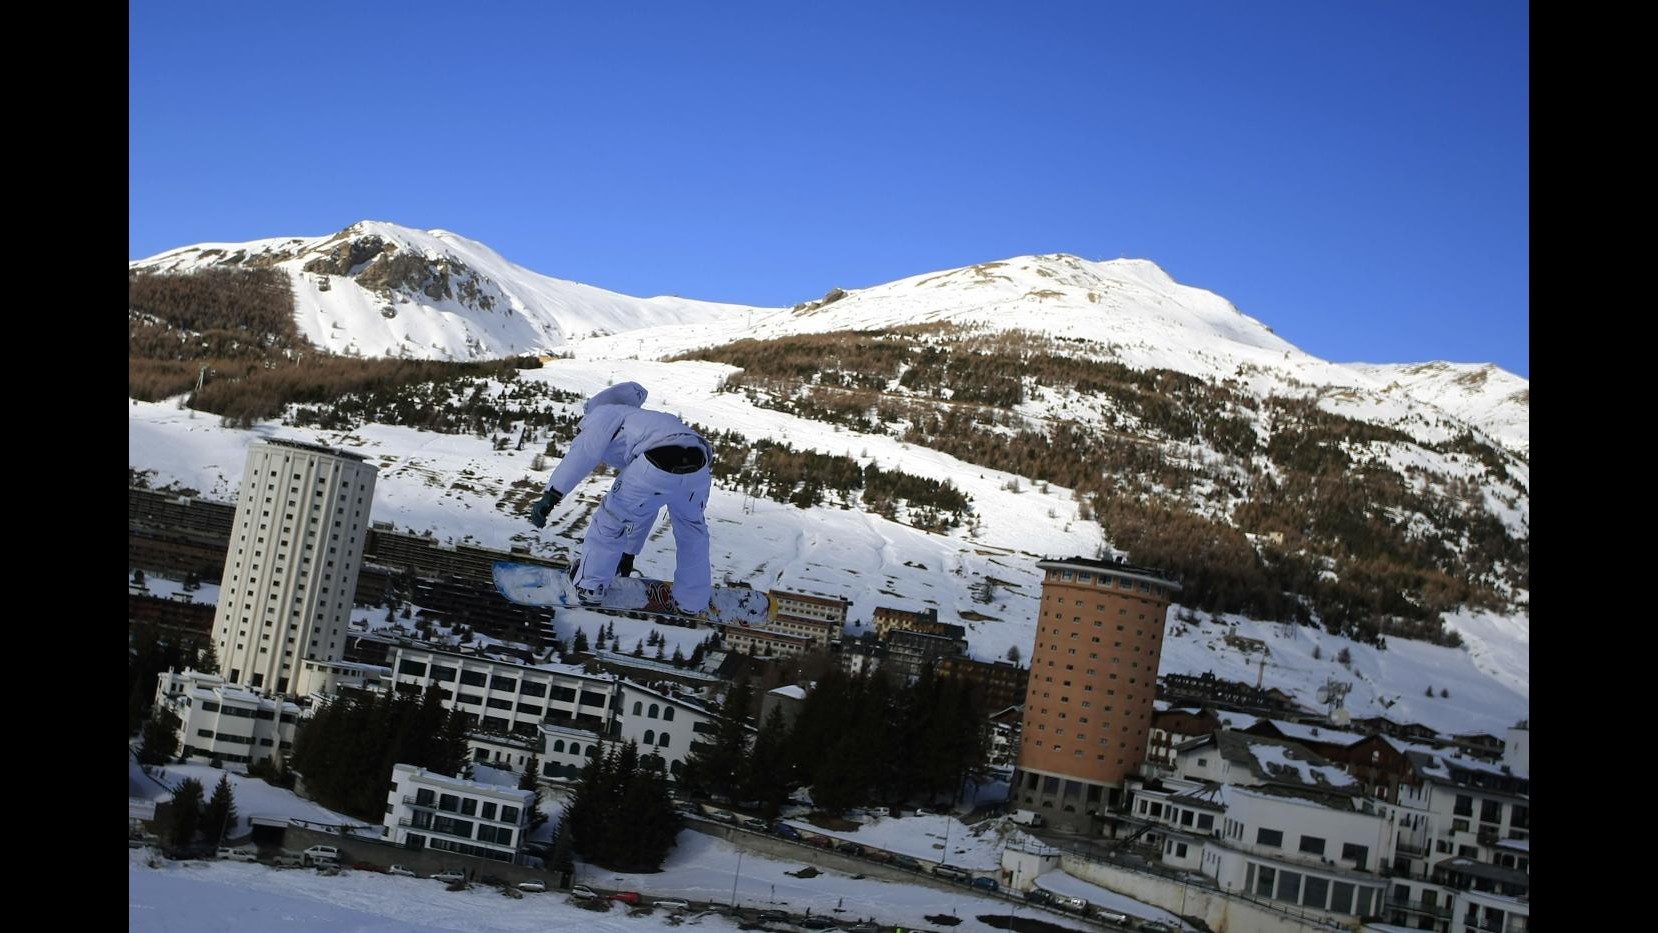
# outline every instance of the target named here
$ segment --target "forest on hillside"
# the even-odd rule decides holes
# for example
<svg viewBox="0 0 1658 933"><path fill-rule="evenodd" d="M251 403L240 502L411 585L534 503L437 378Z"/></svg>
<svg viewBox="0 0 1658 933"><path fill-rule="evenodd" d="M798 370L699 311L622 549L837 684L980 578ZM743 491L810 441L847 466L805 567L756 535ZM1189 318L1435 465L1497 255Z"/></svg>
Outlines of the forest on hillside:
<svg viewBox="0 0 1658 933"><path fill-rule="evenodd" d="M1457 636L1439 624L1439 613L1459 607L1505 610L1509 590L1529 588L1529 537L1516 536L1482 504L1478 483L1467 479L1439 483L1380 465L1365 453L1380 446L1415 447L1470 459L1495 483L1511 482L1510 456L1464 433L1443 444L1424 444L1395 429L1335 414L1319 406L1316 394L1257 398L1229 379L1214 383L1169 370L1137 370L1095 355L1106 349L1017 331L977 332L955 325L927 325L872 332L840 332L738 342L676 356L740 367L722 386L753 404L933 448L964 461L1074 490L1083 516L1099 521L1107 539L1138 564L1160 567L1183 581L1182 602L1209 610L1321 625L1330 631L1377 643L1390 634L1454 644ZM1030 415L1028 402L1046 400L1050 416Z"/></svg>

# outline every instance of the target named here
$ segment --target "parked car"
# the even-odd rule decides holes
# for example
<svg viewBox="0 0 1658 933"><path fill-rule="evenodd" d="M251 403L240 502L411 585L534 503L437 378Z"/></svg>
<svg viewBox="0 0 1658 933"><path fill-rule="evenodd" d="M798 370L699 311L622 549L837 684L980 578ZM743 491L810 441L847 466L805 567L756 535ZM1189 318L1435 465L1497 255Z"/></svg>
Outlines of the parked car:
<svg viewBox="0 0 1658 933"><path fill-rule="evenodd" d="M872 849L864 853L865 857L873 861L884 863L893 863L896 858L895 854L884 850Z"/></svg>
<svg viewBox="0 0 1658 933"><path fill-rule="evenodd" d="M527 892L538 893L546 891L546 884L542 881L533 879L517 883L518 890Z"/></svg>
<svg viewBox="0 0 1658 933"><path fill-rule="evenodd" d="M339 851L337 847L332 845L314 845L305 849L301 854L303 863L308 865L317 864L337 864L339 857Z"/></svg>
<svg viewBox="0 0 1658 933"><path fill-rule="evenodd" d="M985 876L973 877L971 881L971 886L992 892L999 892L999 886L996 880Z"/></svg>
<svg viewBox="0 0 1658 933"><path fill-rule="evenodd" d="M393 864L387 870L387 874L409 877L417 877L416 872L400 864Z"/></svg>
<svg viewBox="0 0 1658 933"><path fill-rule="evenodd" d="M379 873L387 873L387 869L371 862L360 861L354 863L349 867L353 870Z"/></svg>
<svg viewBox="0 0 1658 933"><path fill-rule="evenodd" d="M1081 914L1085 913L1088 909L1088 902L1082 897L1061 895L1055 894L1051 903L1057 908Z"/></svg>
<svg viewBox="0 0 1658 933"><path fill-rule="evenodd" d="M922 871L922 865L918 860L911 856L903 854L893 854L892 862L895 866L905 868L914 871Z"/></svg>
<svg viewBox="0 0 1658 933"><path fill-rule="evenodd" d="M727 810L718 809L711 812L709 815L713 820L732 824L736 824L737 820L736 815Z"/></svg>
<svg viewBox="0 0 1658 933"><path fill-rule="evenodd" d="M819 930L832 929L837 927L835 921L828 917L820 915L806 915L794 924L806 929Z"/></svg>
<svg viewBox="0 0 1658 933"><path fill-rule="evenodd" d="M257 856L255 852L244 848L234 847L219 847L216 854L220 859L244 862L257 862Z"/></svg>
<svg viewBox="0 0 1658 933"><path fill-rule="evenodd" d="M610 894L609 897L614 900L630 905L637 905L641 903L642 897L637 891L618 891Z"/></svg>
<svg viewBox="0 0 1658 933"><path fill-rule="evenodd" d="M763 832L768 829L768 823L763 819L744 816L739 819L740 824L744 827L753 830Z"/></svg>
<svg viewBox="0 0 1658 933"><path fill-rule="evenodd" d="M1095 906L1091 912L1094 917L1099 920L1125 926L1130 925L1130 918L1124 913L1107 908Z"/></svg>
<svg viewBox="0 0 1658 933"><path fill-rule="evenodd" d="M798 841L802 838L800 833L792 826L786 823L778 822L771 826L772 833L782 838Z"/></svg>
<svg viewBox="0 0 1658 933"><path fill-rule="evenodd" d="M822 848L832 848L836 840L832 837L820 835L814 835L809 837L805 840L808 844Z"/></svg>
<svg viewBox="0 0 1658 933"><path fill-rule="evenodd" d="M1039 904L1050 904L1053 900L1053 895L1044 889L1038 888L1032 888L1025 892L1024 896L1027 901Z"/></svg>
<svg viewBox="0 0 1658 933"><path fill-rule="evenodd" d="M854 842L846 841L840 841L835 846L836 851L851 855L864 855L865 849L863 846Z"/></svg>
<svg viewBox="0 0 1658 933"><path fill-rule="evenodd" d="M599 896L595 891L586 885L582 884L575 884L570 891L571 897L581 900L593 900L598 898Z"/></svg>
<svg viewBox="0 0 1658 933"><path fill-rule="evenodd" d="M879 926L871 921L861 921L843 928L844 933L879 933Z"/></svg>
<svg viewBox="0 0 1658 933"><path fill-rule="evenodd" d="M284 851L275 856L272 863L274 866L282 868L299 867L304 867L305 861L301 854Z"/></svg>
<svg viewBox="0 0 1658 933"><path fill-rule="evenodd" d="M941 864L935 866L931 871L935 876L957 881L969 881L972 876L967 870L951 865Z"/></svg>
<svg viewBox="0 0 1658 933"><path fill-rule="evenodd" d="M686 900L677 898L660 898L652 900L652 906L670 910L690 910L690 905Z"/></svg>
<svg viewBox="0 0 1658 933"><path fill-rule="evenodd" d="M761 911L758 916L759 920L771 922L788 922L790 918L789 914L784 911L776 909L766 909Z"/></svg>
<svg viewBox="0 0 1658 933"><path fill-rule="evenodd" d="M1142 933L1174 933L1174 928L1166 924L1155 921L1142 921L1137 929Z"/></svg>
<svg viewBox="0 0 1658 933"><path fill-rule="evenodd" d="M462 883L466 882L466 874L463 870L457 869L447 869L429 876L433 880L438 880L447 884Z"/></svg>

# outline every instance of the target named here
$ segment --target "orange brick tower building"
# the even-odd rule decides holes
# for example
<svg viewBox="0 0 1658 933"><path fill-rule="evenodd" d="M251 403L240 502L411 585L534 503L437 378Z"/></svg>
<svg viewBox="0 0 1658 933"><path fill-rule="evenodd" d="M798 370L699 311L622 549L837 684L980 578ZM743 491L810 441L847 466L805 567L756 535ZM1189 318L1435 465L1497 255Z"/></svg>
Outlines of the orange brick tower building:
<svg viewBox="0 0 1658 933"><path fill-rule="evenodd" d="M1023 715L1020 742L1009 807L1039 812L1050 825L1073 831L1098 831L1101 824L1091 817L1119 804L1125 778L1136 773L1147 752L1166 613L1179 585L1157 570L1083 558L1040 561L1044 579Z"/></svg>

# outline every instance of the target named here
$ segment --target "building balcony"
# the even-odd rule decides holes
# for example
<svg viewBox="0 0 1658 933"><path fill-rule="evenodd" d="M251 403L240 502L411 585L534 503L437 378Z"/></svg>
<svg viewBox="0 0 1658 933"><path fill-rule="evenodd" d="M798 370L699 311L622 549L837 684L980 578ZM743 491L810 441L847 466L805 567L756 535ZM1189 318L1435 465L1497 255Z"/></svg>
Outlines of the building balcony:
<svg viewBox="0 0 1658 933"><path fill-rule="evenodd" d="M1396 841L1396 850L1397 854L1410 857L1421 858L1426 857L1429 853L1429 842L1425 839L1418 841L1408 841L1402 838Z"/></svg>
<svg viewBox="0 0 1658 933"><path fill-rule="evenodd" d="M1421 901L1399 900L1388 900L1386 903L1388 908L1431 917L1447 919L1453 915L1449 904L1429 904Z"/></svg>

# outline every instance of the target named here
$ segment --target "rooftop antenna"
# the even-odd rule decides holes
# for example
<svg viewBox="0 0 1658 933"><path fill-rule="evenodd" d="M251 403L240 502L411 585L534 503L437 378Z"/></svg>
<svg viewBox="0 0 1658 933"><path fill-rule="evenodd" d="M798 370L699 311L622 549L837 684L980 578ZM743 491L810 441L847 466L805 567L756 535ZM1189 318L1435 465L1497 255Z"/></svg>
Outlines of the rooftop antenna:
<svg viewBox="0 0 1658 933"><path fill-rule="evenodd" d="M1344 706L1344 701L1352 686L1351 683L1338 681L1333 678L1327 678L1326 684L1317 689L1316 700L1328 708L1328 720L1339 726L1347 724L1352 718Z"/></svg>

